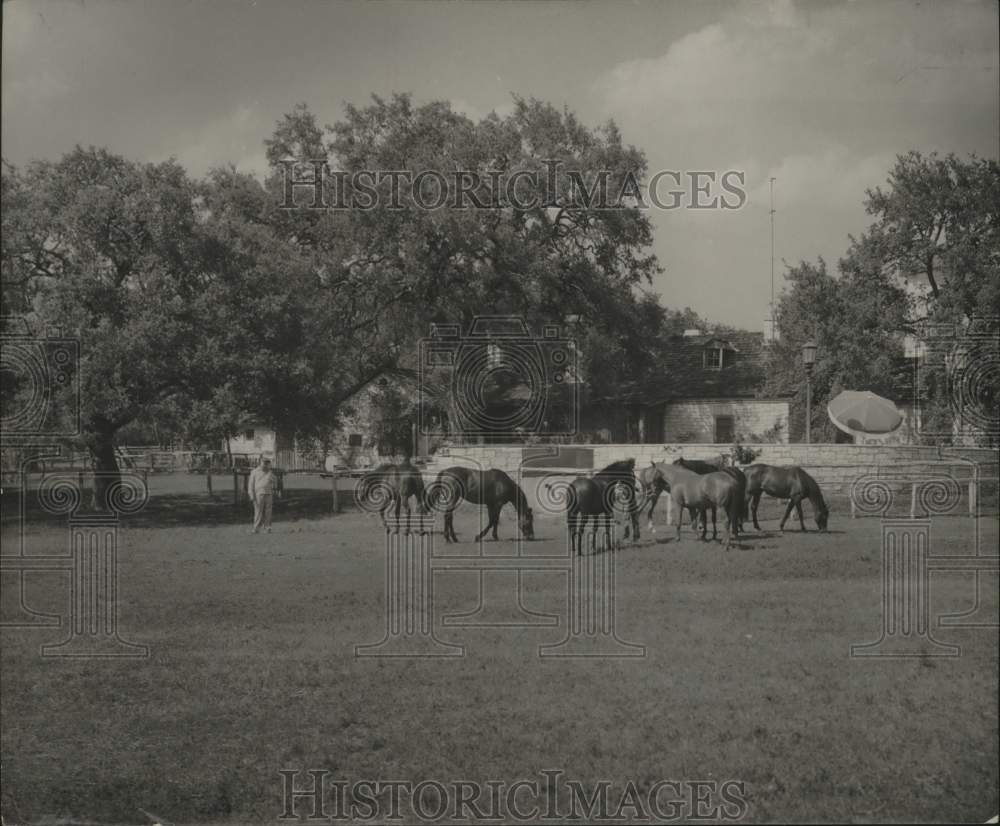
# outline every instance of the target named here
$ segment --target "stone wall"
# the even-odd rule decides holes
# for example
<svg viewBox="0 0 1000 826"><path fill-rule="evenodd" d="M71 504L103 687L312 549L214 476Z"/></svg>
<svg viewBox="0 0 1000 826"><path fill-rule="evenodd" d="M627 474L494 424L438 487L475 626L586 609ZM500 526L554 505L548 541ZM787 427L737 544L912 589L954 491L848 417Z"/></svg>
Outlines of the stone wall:
<svg viewBox="0 0 1000 826"><path fill-rule="evenodd" d="M981 477L995 479L997 475L997 452L988 449L966 448L941 448L925 446L824 444L758 444L746 446L760 451L757 462L776 465L800 465L812 475L824 489L832 494L847 494L852 483L862 475L878 473L883 476L922 477L935 473L950 475L963 484L972 477L972 467L965 459L979 463ZM623 458L635 458L637 468L655 461L672 461L677 458L713 460L729 450L724 444L667 444L573 445L573 463L560 464L558 454L543 462L532 460L535 473L545 472L540 468L579 468L578 457L582 451L592 451L592 469L598 469ZM430 474L452 465L503 469L510 474L521 470L524 447L510 445L470 445L441 448L427 470ZM586 472L578 469L573 473Z"/></svg>

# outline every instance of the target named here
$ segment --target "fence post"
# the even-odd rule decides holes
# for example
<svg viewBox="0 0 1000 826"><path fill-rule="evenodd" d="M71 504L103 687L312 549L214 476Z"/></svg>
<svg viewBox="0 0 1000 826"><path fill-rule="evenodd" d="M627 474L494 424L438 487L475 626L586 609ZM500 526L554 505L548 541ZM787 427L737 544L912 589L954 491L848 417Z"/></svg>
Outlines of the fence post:
<svg viewBox="0 0 1000 826"><path fill-rule="evenodd" d="M238 471L234 468L232 472L233 478L233 494L234 498L233 503L235 507L239 505Z"/></svg>
<svg viewBox="0 0 1000 826"><path fill-rule="evenodd" d="M208 493L211 498L215 498L214 497L212 482L212 477L211 464L209 464L206 472L206 476Z"/></svg>
<svg viewBox="0 0 1000 826"><path fill-rule="evenodd" d="M338 481L338 476L335 468L331 473L332 497L332 508L335 515L339 513Z"/></svg>

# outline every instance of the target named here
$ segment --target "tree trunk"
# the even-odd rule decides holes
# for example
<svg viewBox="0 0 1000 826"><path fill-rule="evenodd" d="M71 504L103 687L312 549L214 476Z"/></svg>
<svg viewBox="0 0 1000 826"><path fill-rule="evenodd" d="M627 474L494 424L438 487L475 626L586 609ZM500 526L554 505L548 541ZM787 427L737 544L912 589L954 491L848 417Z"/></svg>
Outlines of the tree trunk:
<svg viewBox="0 0 1000 826"><path fill-rule="evenodd" d="M116 456L114 442L115 430L109 426L98 426L95 432L91 449L93 454L95 475L94 480L92 507L96 510L109 510L108 495L109 488L121 478Z"/></svg>

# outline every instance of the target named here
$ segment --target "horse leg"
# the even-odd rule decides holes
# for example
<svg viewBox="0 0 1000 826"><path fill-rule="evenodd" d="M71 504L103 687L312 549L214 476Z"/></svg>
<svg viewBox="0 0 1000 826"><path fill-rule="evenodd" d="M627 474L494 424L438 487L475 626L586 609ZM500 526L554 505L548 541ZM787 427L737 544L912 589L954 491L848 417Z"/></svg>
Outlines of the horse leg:
<svg viewBox="0 0 1000 826"><path fill-rule="evenodd" d="M495 542L499 539L498 534L498 527L502 505L498 506L494 505L488 508L489 513L490 525L492 528L492 538Z"/></svg>
<svg viewBox="0 0 1000 826"><path fill-rule="evenodd" d="M762 493L758 492L751 495L751 511L754 528L758 531L762 531L758 521L758 508Z"/></svg>
<svg viewBox="0 0 1000 826"><path fill-rule="evenodd" d="M783 532L784 526L792 511L794 507L794 504L792 500L789 500L785 513L781 520L779 524L779 531Z"/></svg>
<svg viewBox="0 0 1000 826"><path fill-rule="evenodd" d="M484 536L493 528L493 522L494 516L492 507L488 505L488 520L486 525L480 533L476 537L477 542L481 541Z"/></svg>
<svg viewBox="0 0 1000 826"><path fill-rule="evenodd" d="M453 511L449 509L445 511L444 518L444 538L447 544L458 539L451 538L454 536L453 521Z"/></svg>
<svg viewBox="0 0 1000 826"><path fill-rule="evenodd" d="M711 511L713 523L713 541L716 541L718 539L717 530L717 509L715 506L711 506ZM706 534L707 532L707 523L706 525Z"/></svg>
<svg viewBox="0 0 1000 826"><path fill-rule="evenodd" d="M653 511L660 495L661 491L658 486L654 486L650 500L650 505L648 511L648 527L651 533L655 535L655 526L653 520Z"/></svg>
<svg viewBox="0 0 1000 826"><path fill-rule="evenodd" d="M800 524L801 531L804 532L807 530L804 524L803 512L801 504L801 499L797 499L799 500L795 500L795 505L796 511Z"/></svg>

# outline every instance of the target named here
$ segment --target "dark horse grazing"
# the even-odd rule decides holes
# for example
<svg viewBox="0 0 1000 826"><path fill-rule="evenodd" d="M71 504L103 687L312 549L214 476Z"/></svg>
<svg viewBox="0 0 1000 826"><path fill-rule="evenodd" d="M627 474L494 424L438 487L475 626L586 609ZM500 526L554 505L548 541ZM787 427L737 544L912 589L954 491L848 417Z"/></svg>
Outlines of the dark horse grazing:
<svg viewBox="0 0 1000 826"><path fill-rule="evenodd" d="M517 512L519 527L525 539L533 540L533 515L526 496L519 486L503 471L496 469L482 471L471 468L456 466L440 471L435 484L437 500L444 503L444 537L447 542L458 542L453 525L453 511L463 499L472 503L486 506L489 518L488 525L475 537L477 542L491 530L493 540L498 540L497 529L502 508L508 503L513 503Z"/></svg>
<svg viewBox="0 0 1000 826"><path fill-rule="evenodd" d="M635 460L630 458L612 463L589 478L579 477L573 480L567 510L567 524L571 538L572 547L579 556L584 551L582 538L588 516L594 517L596 527L599 516L607 516L605 532L607 546L611 547L610 524L617 495L624 503L629 517L633 542L639 541L639 522L635 491Z"/></svg>
<svg viewBox="0 0 1000 826"><path fill-rule="evenodd" d="M803 517L801 502L804 498L809 500L812 505L817 526L820 531L826 531L829 512L818 484L808 473L798 466L779 467L762 464L755 464L747 468L747 498L755 529L761 530L757 517L759 503L763 493L776 498L789 500L787 508L779 526L782 531L793 508L796 510L802 531L806 530Z"/></svg>
<svg viewBox="0 0 1000 826"><path fill-rule="evenodd" d="M394 504L397 526L401 509L405 506L407 519L406 532L409 533L411 512L409 501L411 497L415 497L420 514L427 513L424 484L420 471L407 461L399 465L383 463L360 479L358 494L361 505L374 501L379 506L378 510L384 525L388 526L386 511Z"/></svg>
<svg viewBox="0 0 1000 826"><path fill-rule="evenodd" d="M680 456L673 464L693 471L701 475L716 472L723 472L732 476L737 482L739 486L738 490L740 507L740 511L737 523L738 535L742 532L743 528L742 524L747 514L745 499L748 482L746 475L741 469L731 465L719 466L709 462L698 460L687 460Z"/></svg>

